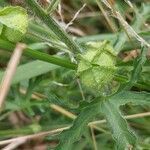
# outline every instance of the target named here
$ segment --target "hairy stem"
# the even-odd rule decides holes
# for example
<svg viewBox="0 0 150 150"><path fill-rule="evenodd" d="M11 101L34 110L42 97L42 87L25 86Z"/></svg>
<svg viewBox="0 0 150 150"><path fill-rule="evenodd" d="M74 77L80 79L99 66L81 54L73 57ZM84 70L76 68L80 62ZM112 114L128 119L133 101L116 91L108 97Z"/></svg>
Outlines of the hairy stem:
<svg viewBox="0 0 150 150"><path fill-rule="evenodd" d="M47 14L35 0L26 0L27 5L32 9L30 10L33 10L36 14L50 29L58 36L60 40L64 42L68 47L70 50L71 51L75 53L78 52L82 52L82 51L81 47L76 44L72 39L54 20L51 16Z"/></svg>

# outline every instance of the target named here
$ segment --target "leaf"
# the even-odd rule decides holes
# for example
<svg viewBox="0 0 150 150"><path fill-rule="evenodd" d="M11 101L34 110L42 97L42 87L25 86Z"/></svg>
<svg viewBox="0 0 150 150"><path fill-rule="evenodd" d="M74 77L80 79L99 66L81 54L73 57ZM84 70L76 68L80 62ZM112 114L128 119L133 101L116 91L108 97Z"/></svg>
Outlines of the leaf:
<svg viewBox="0 0 150 150"><path fill-rule="evenodd" d="M60 136L61 141L60 142L57 148L55 149L58 150L70 150L71 144L80 139L81 135L84 131L87 126L88 122L97 114L100 112L100 105L99 101L93 104L90 103L88 106L83 109L77 118L77 119L74 120L74 123L71 128L63 132L62 133Z"/></svg>
<svg viewBox="0 0 150 150"><path fill-rule="evenodd" d="M136 15L135 18L131 24L132 24L132 28L137 32L141 32L140 31L141 26L145 23L148 18L148 17L145 16L149 16L150 13L149 12L150 9L149 8L150 6L148 2L147 5L143 5L141 10L140 12L136 11ZM129 44L133 45L132 44L131 42L127 44L124 43L126 42L128 38L127 34L121 32L121 34L120 32L118 38L114 47L115 47L114 49L119 53L120 51L130 49L130 47L129 49L130 46L129 45ZM127 13L126 12L126 8L125 10L124 6L125 2L126 1L118 0L117 0L119 3L114 3L118 5L119 4L119 8L117 5L117 9L115 10L120 10L121 14ZM124 45L128 45L129 47L127 47ZM120 3L124 3L123 5ZM122 11L121 9L122 6ZM135 11L135 8L134 9ZM123 12L124 10L124 13Z"/></svg>
<svg viewBox="0 0 150 150"><path fill-rule="evenodd" d="M119 150L123 150L132 148L135 144L136 140L135 136L129 128L125 120L121 115L117 107L115 106L117 105L112 104L110 100L107 100L103 102L102 107L102 111L104 114L109 124L110 128L111 128L113 133L112 133L115 140L117 144L117 149Z"/></svg>
<svg viewBox="0 0 150 150"><path fill-rule="evenodd" d="M33 78L34 77L44 74L48 72L57 68L58 68L58 66L48 63L42 61L36 60L37 61L33 61L26 64L20 65L17 69L16 73L12 82L12 84L15 84L20 82L21 81ZM2 79L4 72L0 72L0 80Z"/></svg>
<svg viewBox="0 0 150 150"><path fill-rule="evenodd" d="M66 108L71 108L74 106L69 105L67 102L60 98L55 94L51 92L49 90L45 92L45 94L47 98L47 99L49 102L49 103L57 105L62 106L65 108L68 107Z"/></svg>
<svg viewBox="0 0 150 150"><path fill-rule="evenodd" d="M141 51L141 55L135 60L134 65L134 69L132 71L129 83L126 85L125 89L128 89L132 87L134 83L135 84L139 78L142 71L143 66L146 61L147 48L145 48L143 47Z"/></svg>
<svg viewBox="0 0 150 150"><path fill-rule="evenodd" d="M10 99L10 101L6 101L5 111L6 110L17 111L25 109L29 109L27 110L31 109L32 112L33 110L31 108L31 107L36 106L39 108L41 108L43 106L48 107L49 106L49 102L45 101L47 100L39 101L31 101L28 103L25 102L23 98L22 100L21 98L17 101L15 100L14 102L14 99Z"/></svg>
<svg viewBox="0 0 150 150"><path fill-rule="evenodd" d="M102 106L101 106L103 114L104 114L112 130L113 134L113 136L117 144L117 149L120 150L129 149L133 147L135 147L134 146L136 142L136 138L133 132L131 131L126 122L121 115L119 108L120 105L125 105L125 104L130 102L134 105L137 105L150 104L150 94L145 92L132 92L124 91L117 94L116 94L103 102Z"/></svg>
<svg viewBox="0 0 150 150"><path fill-rule="evenodd" d="M12 42L16 42L20 40L21 40L22 37L26 32L28 24L28 18L26 10L21 7L17 6L16 7L8 6L10 7L6 7L2 9L0 9L0 22L3 26L2 36L4 35L8 40Z"/></svg>
<svg viewBox="0 0 150 150"><path fill-rule="evenodd" d="M132 103L132 105L141 105L150 104L150 94L146 92L136 92L124 91L122 92L121 92L115 95L110 98L111 103L112 103L119 107L120 105L124 105L128 103Z"/></svg>
<svg viewBox="0 0 150 150"><path fill-rule="evenodd" d="M141 24L142 26L145 22L150 16L150 3L146 3L144 4L143 2L140 9L138 9L134 7L135 15L135 19L133 20L135 20L133 24L133 28L137 31L140 31L141 30L140 26L141 28Z"/></svg>
<svg viewBox="0 0 150 150"><path fill-rule="evenodd" d="M125 90L130 90L128 89L132 88L132 86L136 84L138 80L139 79L142 72L143 67L146 61L147 49L146 47L143 47L141 51L141 55L137 58L135 59L132 72L131 71L131 76L129 82L126 83L121 85L118 90L118 93Z"/></svg>
<svg viewBox="0 0 150 150"><path fill-rule="evenodd" d="M76 141L80 138L84 128L85 128L92 117L101 112L105 115L106 118L113 133L113 136L117 144L117 149L119 150L123 150L130 147L134 146L136 142L136 137L129 127L128 126L126 121L122 116L119 110L119 106L130 102L134 105L150 104L150 94L145 92L137 93L139 92L121 92L117 94L110 97L108 97L104 100L99 101L98 103L94 102L94 104L90 103L91 104L86 104L84 108L83 106L80 114L74 122L73 126L69 129L68 130L63 132L60 139L61 140L59 145L56 150L69 150L69 147ZM100 98L97 98L97 102L98 100Z"/></svg>

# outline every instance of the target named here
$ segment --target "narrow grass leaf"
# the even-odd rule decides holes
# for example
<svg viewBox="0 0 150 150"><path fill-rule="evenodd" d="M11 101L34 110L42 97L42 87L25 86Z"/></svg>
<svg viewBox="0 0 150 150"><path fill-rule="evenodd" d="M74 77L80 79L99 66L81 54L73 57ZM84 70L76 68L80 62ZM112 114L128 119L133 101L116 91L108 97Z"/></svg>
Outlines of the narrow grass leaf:
<svg viewBox="0 0 150 150"><path fill-rule="evenodd" d="M58 68L58 66L41 61L37 60L36 61L30 62L26 64L20 65L17 69L16 73L12 82L12 84L15 84L20 82L24 80L27 80L40 75L44 74L57 68ZM1 80L4 73L5 72L0 72L0 80Z"/></svg>
<svg viewBox="0 0 150 150"><path fill-rule="evenodd" d="M137 81L139 78L142 71L142 68L145 62L146 62L147 48L145 48L143 47L141 51L141 56L140 56L135 60L134 65L134 69L133 69L130 81L132 83L138 82Z"/></svg>

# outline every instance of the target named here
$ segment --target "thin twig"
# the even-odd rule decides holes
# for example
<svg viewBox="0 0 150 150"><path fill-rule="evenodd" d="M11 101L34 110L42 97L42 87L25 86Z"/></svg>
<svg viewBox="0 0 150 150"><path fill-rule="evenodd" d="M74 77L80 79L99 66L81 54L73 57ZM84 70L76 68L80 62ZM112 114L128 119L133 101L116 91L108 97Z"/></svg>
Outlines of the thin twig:
<svg viewBox="0 0 150 150"><path fill-rule="evenodd" d="M85 8L86 4L84 4L75 14L74 16L68 24L66 25L65 29L66 31L68 27L73 24L74 21L82 10Z"/></svg>
<svg viewBox="0 0 150 150"><path fill-rule="evenodd" d="M98 150L95 137L94 131L92 126L90 127L91 131L92 137L93 142L94 150Z"/></svg>
<svg viewBox="0 0 150 150"><path fill-rule="evenodd" d="M22 53L26 46L24 44L18 43L16 46L16 47L13 54L12 55L7 67L6 71L2 80L0 87L0 109L1 109L5 99L9 90L11 83L11 82L16 71L17 66L19 63L20 59L22 55Z"/></svg>
<svg viewBox="0 0 150 150"><path fill-rule="evenodd" d="M115 16L113 17L116 17L120 23L124 28L128 34L135 38L140 42L142 46L144 45L148 47L149 48L150 48L150 44L146 41L140 36L136 33L136 32L127 22L122 16L119 12L120 11L118 11L113 8L112 7L107 0L102 0L103 3L111 10L113 15Z"/></svg>
<svg viewBox="0 0 150 150"><path fill-rule="evenodd" d="M68 127L65 127L53 130L39 133L34 134L30 135L28 135L24 136L11 139L2 141L0 141L0 146L3 145L10 144L8 143L16 142L21 139L23 140L27 140L25 141L32 139L37 138L41 137L39 138L49 135L53 135L63 131L64 130L71 128L69 127L71 126L66 126Z"/></svg>
<svg viewBox="0 0 150 150"><path fill-rule="evenodd" d="M7 146L2 149L3 150L11 150L15 149L19 146L25 143L27 141L25 139L21 138L20 139L11 143Z"/></svg>
<svg viewBox="0 0 150 150"><path fill-rule="evenodd" d="M106 20L109 26L113 32L116 32L117 30L114 23L112 21L109 17L108 15L109 15L103 8L102 3L101 5L101 1L97 0L96 1L98 6Z"/></svg>
<svg viewBox="0 0 150 150"><path fill-rule="evenodd" d="M146 113L142 113L130 115L125 116L124 118L127 119L140 118L150 116L150 112L144 112ZM88 124L91 125L89 124L94 125L99 124L106 123L106 120L101 120L97 121L94 121Z"/></svg>
<svg viewBox="0 0 150 150"><path fill-rule="evenodd" d="M64 19L62 13L62 7L60 2L58 5L58 13L60 16L62 24L63 22L64 24Z"/></svg>
<svg viewBox="0 0 150 150"><path fill-rule="evenodd" d="M70 112L66 110L60 106L59 106L55 104L50 104L50 107L56 111L64 115L65 116L69 117L67 118L75 119L77 116ZM37 100L41 100L46 98L46 96L38 93L33 93L32 96L32 98ZM26 90L22 89L20 89L20 92L23 94L27 93L26 92Z"/></svg>
<svg viewBox="0 0 150 150"><path fill-rule="evenodd" d="M53 104L51 104L50 107L55 110L62 113L64 115L72 119L75 119L77 116L72 113L57 105Z"/></svg>

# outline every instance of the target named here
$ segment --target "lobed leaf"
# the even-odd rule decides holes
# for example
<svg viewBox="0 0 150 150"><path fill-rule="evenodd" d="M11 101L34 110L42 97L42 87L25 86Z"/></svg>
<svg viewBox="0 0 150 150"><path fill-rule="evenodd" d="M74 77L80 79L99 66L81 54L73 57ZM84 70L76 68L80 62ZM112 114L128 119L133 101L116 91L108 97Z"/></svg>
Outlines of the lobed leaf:
<svg viewBox="0 0 150 150"><path fill-rule="evenodd" d="M112 103L119 107L119 106L124 105L128 103L132 103L132 105L141 105L150 104L150 94L146 92L136 92L124 91L122 92L121 92L115 95L110 98L111 103Z"/></svg>
<svg viewBox="0 0 150 150"><path fill-rule="evenodd" d="M111 103L111 101L109 100L105 100L107 101L104 101L101 108L102 108L102 112L103 112L107 120L109 125L112 130L112 133L117 145L116 144L116 149L121 150L129 149L133 148L136 142L136 138L135 136L129 128L125 119L124 120L119 110L116 106L115 104Z"/></svg>
<svg viewBox="0 0 150 150"><path fill-rule="evenodd" d="M56 149L57 150L70 150L71 145L76 141L80 139L81 135L85 130L84 130L87 126L88 122L97 114L100 112L100 107L101 103L99 101L97 102L96 103L87 105L88 106L84 108L81 112L77 118L78 119L75 119L73 124L71 128L61 133L63 134L60 135L60 139L61 139L59 144Z"/></svg>

